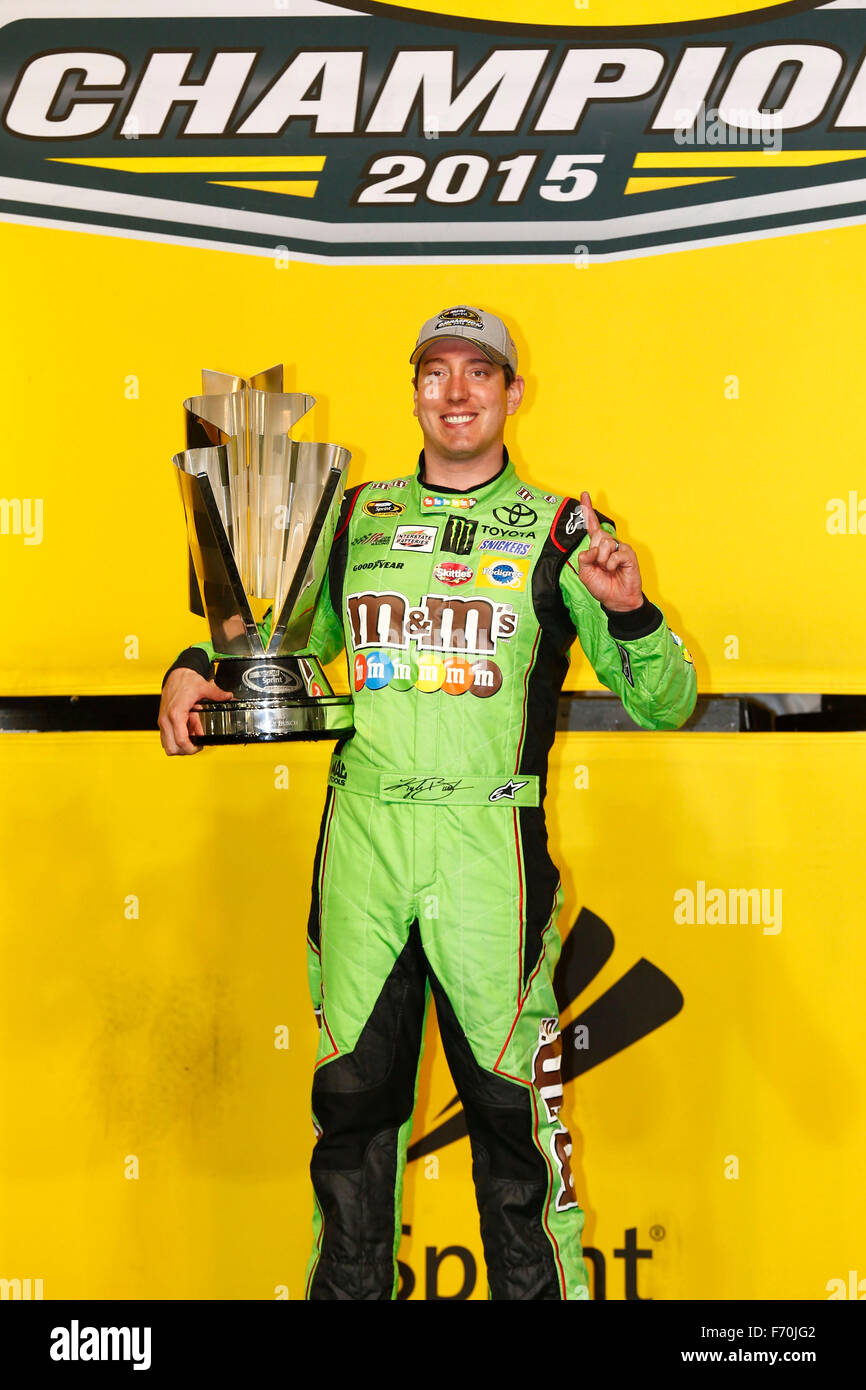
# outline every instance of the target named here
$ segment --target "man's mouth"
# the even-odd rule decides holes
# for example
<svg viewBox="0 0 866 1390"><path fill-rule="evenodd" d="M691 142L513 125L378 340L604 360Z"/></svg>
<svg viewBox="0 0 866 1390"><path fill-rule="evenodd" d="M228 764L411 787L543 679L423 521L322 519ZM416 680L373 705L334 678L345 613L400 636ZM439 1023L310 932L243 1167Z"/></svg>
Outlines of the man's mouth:
<svg viewBox="0 0 866 1390"><path fill-rule="evenodd" d="M444 424L452 427L456 427L468 424L476 418L476 413L465 413L461 414L455 414L443 415L441 418Z"/></svg>

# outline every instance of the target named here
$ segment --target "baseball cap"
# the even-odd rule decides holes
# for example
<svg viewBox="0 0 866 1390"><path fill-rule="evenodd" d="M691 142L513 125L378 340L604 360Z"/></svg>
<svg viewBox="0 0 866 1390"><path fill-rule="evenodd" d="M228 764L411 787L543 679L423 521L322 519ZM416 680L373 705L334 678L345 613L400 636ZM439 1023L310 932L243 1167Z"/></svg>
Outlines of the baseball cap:
<svg viewBox="0 0 866 1390"><path fill-rule="evenodd" d="M508 366L515 375L517 371L517 351L513 340L504 322L499 318L483 310L470 306L461 305L447 308L426 321L420 331L410 361L414 366L428 346L439 339L457 337L473 342L493 361L503 366Z"/></svg>

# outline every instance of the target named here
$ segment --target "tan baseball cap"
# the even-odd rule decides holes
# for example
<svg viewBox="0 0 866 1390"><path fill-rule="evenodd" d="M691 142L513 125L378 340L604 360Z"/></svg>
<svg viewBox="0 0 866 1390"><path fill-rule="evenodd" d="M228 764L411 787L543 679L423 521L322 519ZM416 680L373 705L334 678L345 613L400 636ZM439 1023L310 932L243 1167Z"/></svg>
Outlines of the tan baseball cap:
<svg viewBox="0 0 866 1390"><path fill-rule="evenodd" d="M470 306L461 305L446 309L426 321L420 331L410 362L416 364L428 346L437 340L456 337L465 339L474 343L493 361L503 366L508 366L516 375L518 358L516 347L504 322L499 318L483 310Z"/></svg>

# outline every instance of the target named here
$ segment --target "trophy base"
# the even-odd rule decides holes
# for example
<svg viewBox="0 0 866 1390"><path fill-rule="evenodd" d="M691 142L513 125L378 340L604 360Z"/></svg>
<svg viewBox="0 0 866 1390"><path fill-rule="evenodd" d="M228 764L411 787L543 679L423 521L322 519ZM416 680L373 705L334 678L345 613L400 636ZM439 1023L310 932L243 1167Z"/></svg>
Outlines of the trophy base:
<svg viewBox="0 0 866 1390"><path fill-rule="evenodd" d="M299 698L291 703L265 699L254 700L202 701L194 708L202 725L202 735L190 734L191 742L199 746L206 746L300 740L336 739L353 730L353 702L351 696Z"/></svg>
<svg viewBox="0 0 866 1390"><path fill-rule="evenodd" d="M336 739L354 730L352 695L335 695L316 657L307 653L273 657L241 658L223 657L216 660L214 683L233 694L232 700L201 700L194 708L203 729L202 735L190 734L191 741L198 746L301 740Z"/></svg>

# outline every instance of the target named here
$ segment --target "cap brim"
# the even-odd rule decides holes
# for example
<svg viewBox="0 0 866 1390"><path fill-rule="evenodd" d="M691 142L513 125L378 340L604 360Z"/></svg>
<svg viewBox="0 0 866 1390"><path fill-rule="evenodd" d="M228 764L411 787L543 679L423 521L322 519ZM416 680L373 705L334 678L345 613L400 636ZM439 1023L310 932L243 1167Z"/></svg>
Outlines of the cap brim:
<svg viewBox="0 0 866 1390"><path fill-rule="evenodd" d="M432 336L416 347L410 358L410 363L415 365L432 343L449 339L465 342L470 342L481 350L487 358L496 364L504 367L510 365L508 359L496 349L469 335L455 334L453 331Z"/></svg>

